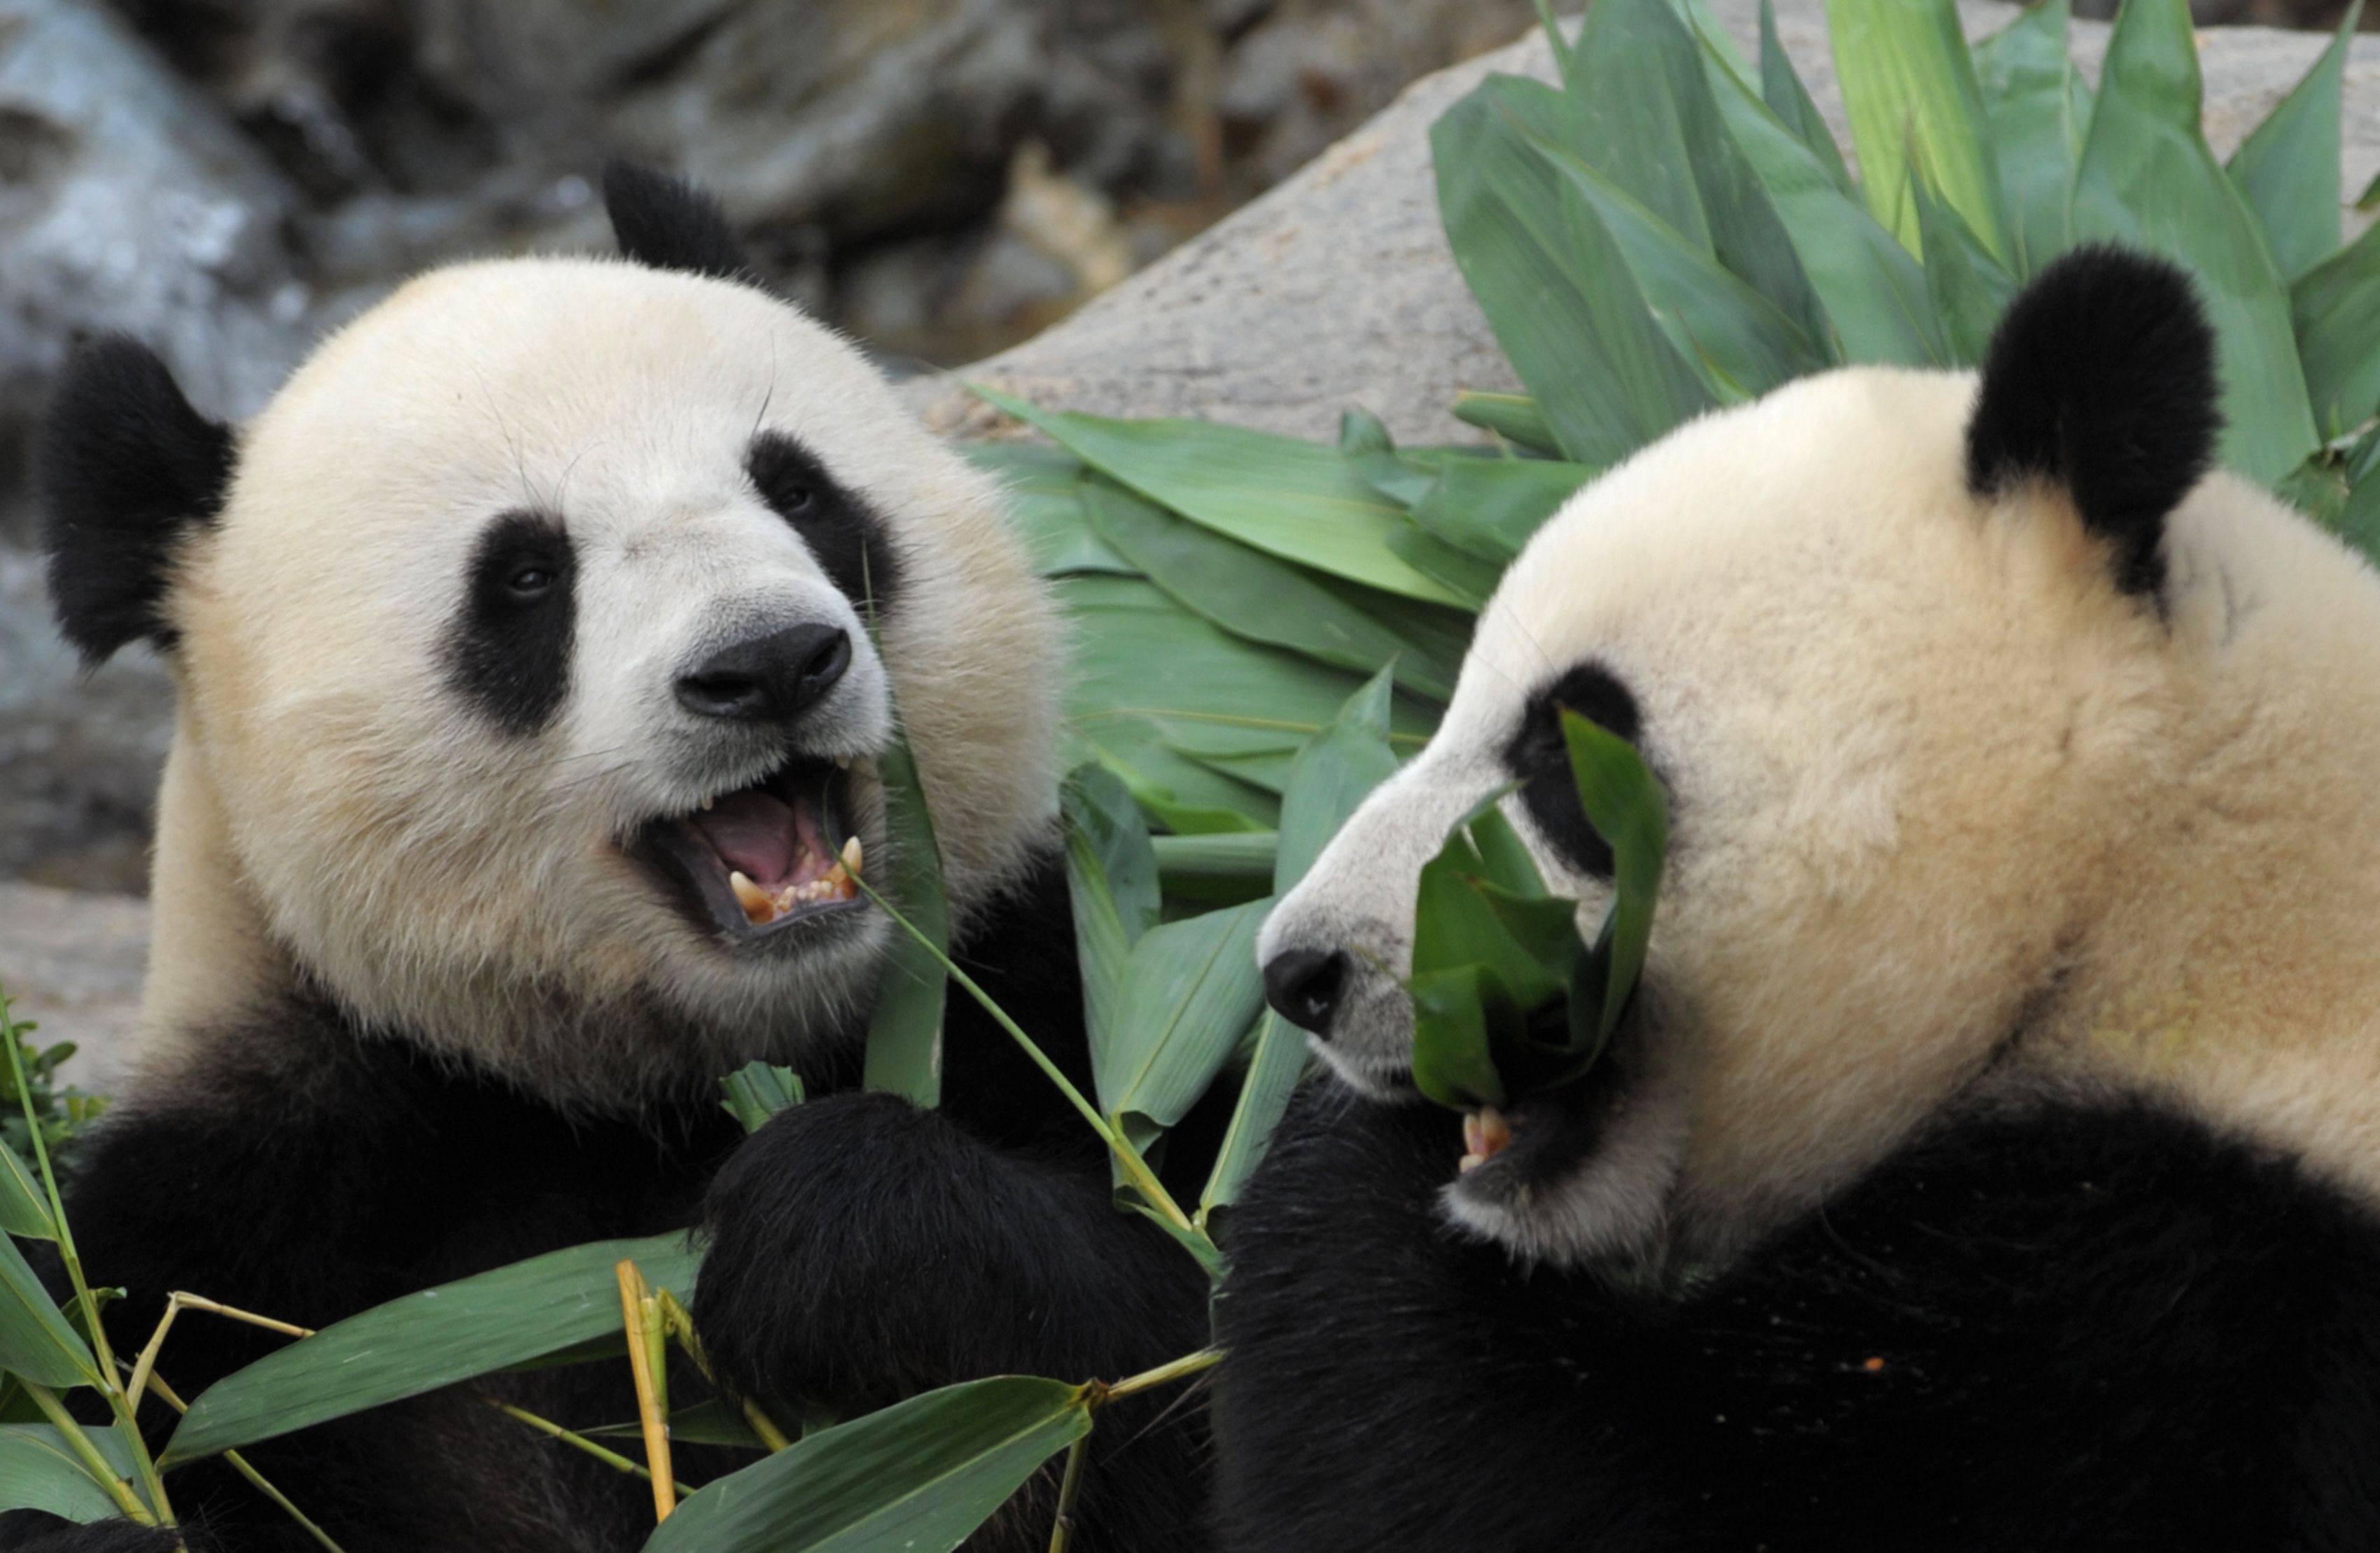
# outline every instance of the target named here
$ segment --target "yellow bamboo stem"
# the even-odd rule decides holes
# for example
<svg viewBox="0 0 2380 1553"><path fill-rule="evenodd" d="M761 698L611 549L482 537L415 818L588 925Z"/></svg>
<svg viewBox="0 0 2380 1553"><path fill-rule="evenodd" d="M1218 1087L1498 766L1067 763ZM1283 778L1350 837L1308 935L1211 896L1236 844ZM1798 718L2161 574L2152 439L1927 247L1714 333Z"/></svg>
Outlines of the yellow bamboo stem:
<svg viewBox="0 0 2380 1553"><path fill-rule="evenodd" d="M644 1280L632 1259L624 1259L615 1266L628 1352L658 1522L666 1519L675 1507L668 1425L654 1372L645 1309L651 1302Z"/></svg>

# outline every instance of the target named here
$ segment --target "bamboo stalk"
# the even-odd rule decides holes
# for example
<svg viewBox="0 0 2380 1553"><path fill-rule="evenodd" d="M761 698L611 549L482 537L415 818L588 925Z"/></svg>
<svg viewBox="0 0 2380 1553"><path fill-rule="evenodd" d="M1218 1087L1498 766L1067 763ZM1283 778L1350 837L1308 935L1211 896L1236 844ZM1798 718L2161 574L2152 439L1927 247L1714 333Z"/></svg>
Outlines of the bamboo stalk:
<svg viewBox="0 0 2380 1553"><path fill-rule="evenodd" d="M1067 1553L1074 1530L1074 1511L1079 1498L1085 1464L1091 1436L1087 1432L1074 1442L1067 1456L1050 1545L1050 1553Z"/></svg>
<svg viewBox="0 0 2380 1553"><path fill-rule="evenodd" d="M481 1393L483 1400L500 1412L621 1472L650 1480L651 1474L646 1466L608 1449L595 1441L553 1422L498 1398ZM692 1491L681 1484L673 1483L672 1487L678 1495L690 1495Z"/></svg>
<svg viewBox="0 0 2380 1553"><path fill-rule="evenodd" d="M1175 1381L1211 1368L1224 1358L1224 1351L1208 1347L1104 1387L1103 1394L1094 1399L1094 1406Z"/></svg>
<svg viewBox="0 0 2380 1553"><path fill-rule="evenodd" d="M328 1553L346 1553L337 1542L300 1510L237 1450L225 1450L224 1459L253 1486L295 1521ZM152 1373L147 1376L148 1385L178 1413L187 1412L188 1404L159 1376Z"/></svg>
<svg viewBox="0 0 2380 1553"><path fill-rule="evenodd" d="M13 1377L26 1396L34 1402L82 1461L87 1472L112 1496L127 1517L142 1525L158 1525L159 1518L133 1491L130 1484L119 1475L60 1401L54 1391L20 1375Z"/></svg>
<svg viewBox="0 0 2380 1553"><path fill-rule="evenodd" d="M754 1400L735 1395L718 1381L694 1331L690 1314L670 1290L663 1289L654 1291L667 1330L712 1388L735 1401L749 1426L771 1453L786 1449L793 1441L768 1413Z"/></svg>
<svg viewBox="0 0 2380 1553"><path fill-rule="evenodd" d="M658 1522L667 1518L676 1506L666 1417L654 1371L654 1345L649 1340L648 1306L657 1318L659 1307L651 1301L643 1278L632 1259L622 1259L615 1266L628 1352Z"/></svg>

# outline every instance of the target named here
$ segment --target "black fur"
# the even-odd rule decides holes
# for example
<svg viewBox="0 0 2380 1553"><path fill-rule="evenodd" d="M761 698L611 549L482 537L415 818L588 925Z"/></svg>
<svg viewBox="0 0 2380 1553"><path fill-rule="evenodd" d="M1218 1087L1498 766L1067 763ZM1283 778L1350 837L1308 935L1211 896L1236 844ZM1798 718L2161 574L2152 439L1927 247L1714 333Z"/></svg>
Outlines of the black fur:
<svg viewBox="0 0 2380 1553"><path fill-rule="evenodd" d="M1988 347L1980 396L1967 434L1967 482L1978 495L1994 495L2031 478L2050 482L2069 491L2085 524L2113 546L2117 584L2127 593L2155 597L2163 584L2160 547L2166 518L2209 468L2220 426L2215 340L2186 275L2169 263L2135 251L2096 245L2075 250L2041 271L2010 303Z"/></svg>
<svg viewBox="0 0 2380 1553"><path fill-rule="evenodd" d="M1227 1360L1215 1403L1224 1546L1246 1553L1418 1547L1737 1553L2045 1553L2137 1549L2188 1553L2380 1548L2380 1225L2298 1168L2148 1108L2052 1109L1949 1124L1725 1274L1668 1299L1616 1291L1585 1274L1517 1270L1502 1252L1448 1230L1433 1204L1461 1149L1451 1115L1306 1097L1293 1112L1232 1221L1233 1274L1217 1310Z"/></svg>
<svg viewBox="0 0 2380 1553"><path fill-rule="evenodd" d="M79 1526L32 1511L0 1512L0 1549L9 1553L182 1553L183 1544L173 1531L159 1527L142 1527L127 1521L112 1521ZM207 1553L202 1539L191 1549L191 1553Z"/></svg>
<svg viewBox="0 0 2380 1553"><path fill-rule="evenodd" d="M212 524L226 495L237 457L230 429L202 416L185 398L162 359L128 336L108 334L80 347L68 358L52 395L37 444L35 473L50 593L64 635L92 666L138 638L170 647L174 635L162 609L177 545L192 529Z"/></svg>
<svg viewBox="0 0 2380 1553"><path fill-rule="evenodd" d="M747 456L747 471L765 499L796 531L834 585L867 616L889 614L901 587L900 560L886 540L883 525L868 505L833 479L815 454L791 436L769 431L756 437Z"/></svg>
<svg viewBox="0 0 2380 1553"><path fill-rule="evenodd" d="M523 511L504 514L489 523L475 545L461 589L462 602L450 630L447 651L449 681L461 696L508 733L526 736L548 725L567 697L575 634L575 552L561 520L545 514Z"/></svg>
<svg viewBox="0 0 2380 1553"><path fill-rule="evenodd" d="M814 1100L747 1142L709 1094L607 1118L566 1118L480 1073L435 1062L396 1039L361 1037L325 1005L283 1007L258 1032L217 1049L275 1054L272 1064L227 1058L200 1089L111 1116L88 1141L67 1202L89 1275L131 1291L105 1315L120 1352L137 1351L169 1290L188 1290L315 1327L407 1291L569 1244L688 1226L723 1160L750 1198L711 1193L710 1214L732 1246L708 1258L696 1295L712 1351L752 1389L862 1407L946 1379L1024 1370L1077 1379L1152 1365L1204 1343L1204 1274L1155 1229L1110 1208L1106 1161L1053 1087L971 1003L954 1002L947 1023L946 1110L928 1118L880 1098L831 1093L852 1082L850 1070L808 1071ZM352 1553L582 1553L638 1547L652 1525L646 1486L531 1433L477 1400L489 1391L569 1424L621 1423L636 1411L624 1364L600 1363L497 1377L264 1443L245 1454ZM1099 1474L1086 1486L1084 1547L1163 1553L1203 1546L1200 1418L1151 1404L1103 1418ZM964 955L973 971L1087 1083L1063 873L1052 859ZM200 1513L203 1553L297 1553L314 1545L224 1468L200 1462L169 1475L177 1508ZM284 1340L237 1324L184 1316L164 1345L158 1370L187 1397ZM1046 1547L1054 1468L971 1547L1002 1550ZM698 1485L749 1458L681 1446L679 1476ZM831 1260L767 1261L762 1233L798 1248L832 1248ZM817 1192L808 1171L832 1165L863 1207ZM1061 1286L1062 1307L1030 1290L1034 1277ZM799 1317L817 1329L776 1333L767 1324Z"/></svg>
<svg viewBox="0 0 2380 1553"><path fill-rule="evenodd" d="M601 181L604 204L623 255L650 266L733 280L749 280L749 265L717 200L693 183L632 162L615 160L605 166Z"/></svg>
<svg viewBox="0 0 2380 1553"><path fill-rule="evenodd" d="M1510 775L1523 784L1521 794L1525 810L1548 844L1581 874L1609 879L1615 864L1610 848L1589 822L1579 800L1559 715L1563 709L1581 715L1619 737L1633 742L1640 733L1640 712L1628 687L1600 664L1587 663L1574 666L1528 698L1520 724L1504 747L1503 761Z"/></svg>

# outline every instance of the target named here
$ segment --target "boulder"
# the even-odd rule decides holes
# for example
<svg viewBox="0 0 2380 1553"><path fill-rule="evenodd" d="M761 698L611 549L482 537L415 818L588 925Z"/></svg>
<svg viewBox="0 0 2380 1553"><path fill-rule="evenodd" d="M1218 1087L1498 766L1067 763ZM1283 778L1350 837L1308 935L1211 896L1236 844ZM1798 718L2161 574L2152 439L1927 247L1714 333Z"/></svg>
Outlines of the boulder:
<svg viewBox="0 0 2380 1553"><path fill-rule="evenodd" d="M1358 404L1378 414L1401 441L1476 440L1445 410L1458 388L1507 389L1518 386L1453 265L1438 217L1427 136L1431 121L1491 71L1554 79L1550 52L1541 32L1420 79L1386 109L1288 180L1032 340L960 372L910 385L910 401L941 431L975 435L1001 430L1002 419L966 393L958 379L976 378L1045 406L1128 416L1199 415L1300 436L1329 437L1342 409ZM2302 75L2327 42L2323 34L2240 27L2200 33L2208 134L2225 155ZM2380 37L2354 40L2345 81L2344 168L2350 195L2380 170ZM1778 0L1779 33L1840 141L1848 145L1821 0ZM1711 8L1747 53L1757 45L1757 0L1714 0ZM1971 37L2003 27L2014 12L1986 0L1962 0L1961 15ZM2095 75L2109 31L2104 23L2073 23L2074 54Z"/></svg>

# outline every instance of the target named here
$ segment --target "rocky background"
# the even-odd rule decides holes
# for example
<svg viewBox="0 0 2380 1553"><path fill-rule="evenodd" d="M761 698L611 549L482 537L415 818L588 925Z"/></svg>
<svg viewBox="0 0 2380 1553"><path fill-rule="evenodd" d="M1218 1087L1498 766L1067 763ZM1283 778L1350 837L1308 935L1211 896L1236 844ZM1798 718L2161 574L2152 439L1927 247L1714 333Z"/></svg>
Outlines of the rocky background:
<svg viewBox="0 0 2380 1553"><path fill-rule="evenodd" d="M99 1048L71 1076L103 1085L137 993L147 925L141 889L149 805L170 701L161 669L137 653L84 678L50 631L29 551L22 443L47 375L79 332L126 328L164 351L200 408L234 417L257 406L309 342L413 270L455 254L605 244L590 176L614 152L686 168L722 194L755 253L788 292L867 340L934 425L961 433L989 424L981 406L930 369L990 356L972 371L1046 402L1124 414L1199 413L1305 435L1328 436L1341 407L1363 402L1406 439L1463 435L1442 410L1456 389L1511 381L1439 232L1425 139L1429 122L1490 67L1551 76L1541 37L1473 59L1529 25L1529 0L0 0L0 975L46 1033ZM2319 36L2239 27L2204 36L2209 137L2226 153L2312 63ZM2356 45L2346 78L2349 189L2380 172L2380 41ZM1840 133L1820 0L1779 0L1779 31ZM1756 0L1713 0L1720 18L1749 46ZM2001 26L2009 12L1986 0L1961 0L1971 34ZM2106 29L2077 24L2076 54L2095 69ZM2198 0L2208 20L2235 0Z"/></svg>

